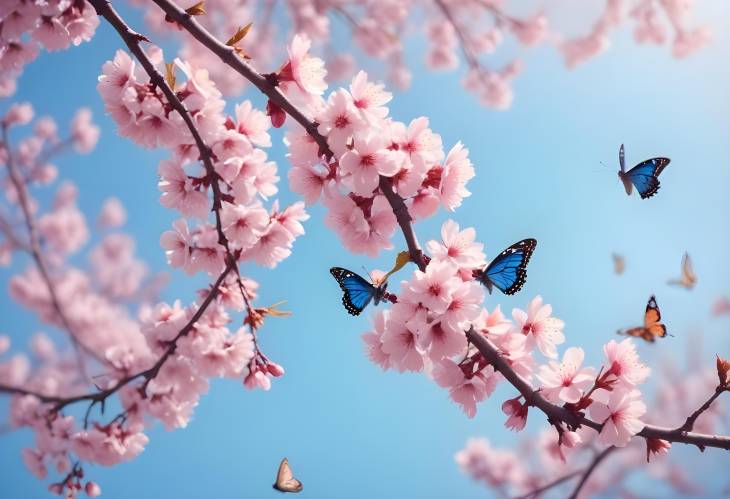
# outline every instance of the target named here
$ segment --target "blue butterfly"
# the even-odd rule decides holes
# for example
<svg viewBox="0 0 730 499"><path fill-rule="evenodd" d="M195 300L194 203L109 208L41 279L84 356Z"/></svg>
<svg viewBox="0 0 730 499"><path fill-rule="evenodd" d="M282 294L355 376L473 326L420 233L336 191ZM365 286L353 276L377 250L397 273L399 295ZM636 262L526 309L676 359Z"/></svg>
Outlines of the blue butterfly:
<svg viewBox="0 0 730 499"><path fill-rule="evenodd" d="M528 263L537 243L536 239L529 238L520 241L510 246L501 253L482 271L477 274L477 278L485 285L491 295L493 286L496 287L505 294L510 295L514 294L520 290L526 281L527 274L526 270Z"/></svg>
<svg viewBox="0 0 730 499"><path fill-rule="evenodd" d="M626 172L625 166L624 145L622 144L620 148L619 156L620 168L618 175L624 185L627 195L631 195L633 186L636 187L642 199L649 198L656 194L660 187L660 183L658 177L666 166L670 163L670 159L663 157L657 157L642 162Z"/></svg>
<svg viewBox="0 0 730 499"><path fill-rule="evenodd" d="M343 268L337 267L333 267L329 271L337 281L343 292L342 302L348 313L355 316L359 315L370 302L374 300L375 306L389 295L386 291L387 285L387 281L377 286L374 285L355 273Z"/></svg>

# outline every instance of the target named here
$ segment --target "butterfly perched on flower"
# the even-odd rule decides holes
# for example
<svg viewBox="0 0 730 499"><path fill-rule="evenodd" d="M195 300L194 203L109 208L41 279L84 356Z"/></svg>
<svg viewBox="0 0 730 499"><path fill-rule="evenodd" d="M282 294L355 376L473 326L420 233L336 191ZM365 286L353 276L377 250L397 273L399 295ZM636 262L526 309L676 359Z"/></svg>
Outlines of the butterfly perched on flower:
<svg viewBox="0 0 730 499"><path fill-rule="evenodd" d="M664 169L670 162L670 158L660 157L653 158L642 162L627 171L625 167L625 159L624 146L622 143L619 153L619 158L620 168L618 175L625 188L627 195L631 195L633 187L635 186L642 199L650 198L659 190L660 184L658 177Z"/></svg>
<svg viewBox="0 0 730 499"><path fill-rule="evenodd" d="M661 316L654 294L649 299L646 308L644 319L644 325L639 327L630 328L619 332L619 334L635 337L639 337L652 344L658 337L664 337L667 335L666 326L660 322Z"/></svg>
<svg viewBox="0 0 730 499"><path fill-rule="evenodd" d="M349 270L339 267L331 267L330 272L337 281L343 292L342 303L349 314L356 316L360 314L372 300L376 305L387 296L387 281L377 284L371 283L359 275Z"/></svg>
<svg viewBox="0 0 730 499"><path fill-rule="evenodd" d="M697 277L694 272L692 262L690 256L685 251L682 261L681 277L677 279L668 280L668 284L681 286L689 290L693 289L697 282Z"/></svg>
<svg viewBox="0 0 730 499"><path fill-rule="evenodd" d="M279 466L275 483L273 484L273 488L281 492L290 493L297 493L303 490L303 485L298 479L294 478L293 473L289 465L287 457L284 457Z"/></svg>
<svg viewBox="0 0 730 499"><path fill-rule="evenodd" d="M505 294L510 295L514 294L520 290L526 281L527 274L526 270L528 263L537 243L536 239L528 238L511 245L490 262L484 270L475 273L478 280L486 287L491 295L492 287L496 287Z"/></svg>
<svg viewBox="0 0 730 499"><path fill-rule="evenodd" d="M352 271L339 267L331 267L330 272L337 281L343 292L342 302L348 312L352 315L356 316L360 314L368 304L373 300L376 306L381 300L388 300L395 303L396 297L386 291L388 278L407 264L410 260L409 253L404 251L397 254L395 263L393 268L385 274L376 282L370 282Z"/></svg>

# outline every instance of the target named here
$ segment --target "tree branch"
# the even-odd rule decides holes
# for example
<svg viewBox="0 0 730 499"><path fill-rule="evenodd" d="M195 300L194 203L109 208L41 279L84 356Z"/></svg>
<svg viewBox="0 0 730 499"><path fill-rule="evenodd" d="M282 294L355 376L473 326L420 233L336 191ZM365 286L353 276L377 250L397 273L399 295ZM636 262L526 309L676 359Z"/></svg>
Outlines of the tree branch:
<svg viewBox="0 0 730 499"><path fill-rule="evenodd" d="M696 421L702 413L709 409L710 405L714 402L714 400L720 396L726 390L723 386L718 386L715 391L709 399L686 419L685 423L680 427L677 430L681 432L688 432L692 430Z"/></svg>
<svg viewBox="0 0 730 499"><path fill-rule="evenodd" d="M580 475L582 471L575 471L564 475L546 484L527 493L520 496L515 497L514 499L533 499L537 497L543 493L568 481Z"/></svg>
<svg viewBox="0 0 730 499"><path fill-rule="evenodd" d="M584 472L580 480L573 491L569 497L569 499L576 499L581 490L584 486L593 472L602 461L610 454L618 448L611 446L605 449L599 454L597 455L589 466Z"/></svg>
<svg viewBox="0 0 730 499"><path fill-rule="evenodd" d="M309 119L270 81L237 56L232 48L225 45L211 34L181 8L169 0L153 0L166 14L224 62L252 83L264 94L302 126L305 130L320 147L320 152L328 158L332 158L333 154L327 143L327 139L317 130L318 124ZM602 425L549 402L525 380L515 372L490 341L472 328L466 332L467 339L473 343L479 351L525 398L529 404L538 408L552 420L566 423L569 427L588 426L597 431L601 431ZM425 261L412 225L412 219L403 199L393 191L390 179L381 177L380 182L381 190L389 202L404 236L412 260L421 270L425 269ZM695 445L702 449L706 447L715 447L730 450L730 437L700 434L648 425L637 435L641 437L658 438L670 441Z"/></svg>

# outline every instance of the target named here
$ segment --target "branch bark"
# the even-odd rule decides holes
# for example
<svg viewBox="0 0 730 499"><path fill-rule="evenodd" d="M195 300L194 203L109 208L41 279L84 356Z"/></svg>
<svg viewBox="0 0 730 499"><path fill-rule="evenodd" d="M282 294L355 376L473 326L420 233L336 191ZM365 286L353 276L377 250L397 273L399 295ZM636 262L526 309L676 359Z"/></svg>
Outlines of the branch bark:
<svg viewBox="0 0 730 499"><path fill-rule="evenodd" d="M611 446L605 449L599 454L597 455L587 469L586 469L577 485L569 497L569 499L576 499L578 496L581 490L585 485L593 472L603 460L607 458L607 457L618 448Z"/></svg>

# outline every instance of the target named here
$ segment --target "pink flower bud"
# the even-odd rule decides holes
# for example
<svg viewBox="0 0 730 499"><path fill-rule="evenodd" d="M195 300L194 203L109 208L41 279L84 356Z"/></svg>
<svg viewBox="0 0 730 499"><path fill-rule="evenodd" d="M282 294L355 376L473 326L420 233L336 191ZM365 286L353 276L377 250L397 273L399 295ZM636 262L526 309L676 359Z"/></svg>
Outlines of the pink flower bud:
<svg viewBox="0 0 730 499"><path fill-rule="evenodd" d="M48 486L48 490L52 493L57 495L61 495L63 492L63 485L58 483L53 483Z"/></svg>
<svg viewBox="0 0 730 499"><path fill-rule="evenodd" d="M282 127L286 119L286 113L280 107L269 100L267 104L266 111L268 116L270 116L273 127L278 128Z"/></svg>
<svg viewBox="0 0 730 499"><path fill-rule="evenodd" d="M279 377L285 374L285 370L282 366L272 362L269 362L266 367L269 374L270 374L275 377Z"/></svg>
<svg viewBox="0 0 730 499"><path fill-rule="evenodd" d="M92 497L96 497L100 495L101 495L101 489L99 485L94 482L90 481L86 483L85 487L85 491L88 496Z"/></svg>

